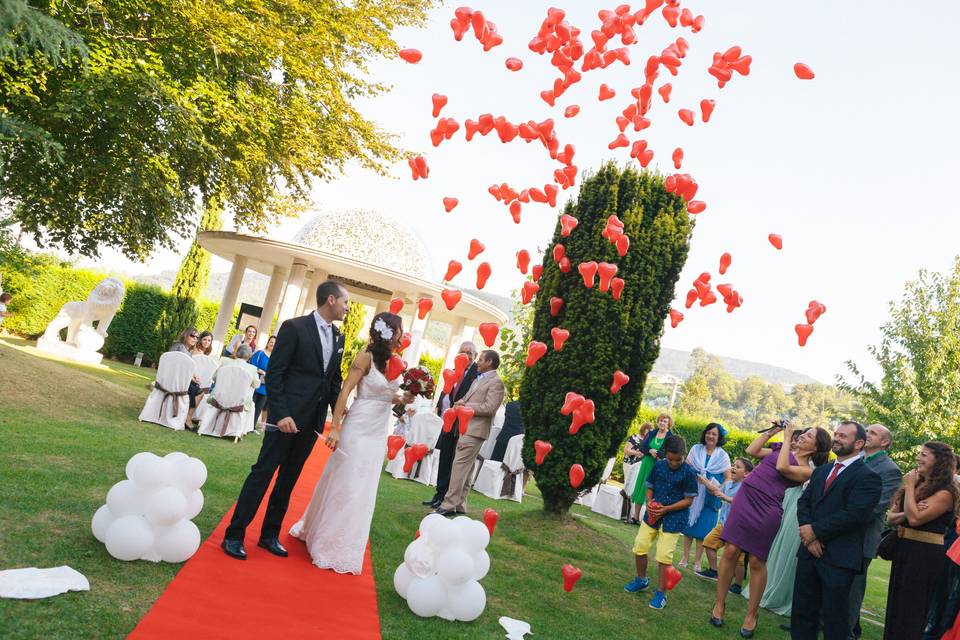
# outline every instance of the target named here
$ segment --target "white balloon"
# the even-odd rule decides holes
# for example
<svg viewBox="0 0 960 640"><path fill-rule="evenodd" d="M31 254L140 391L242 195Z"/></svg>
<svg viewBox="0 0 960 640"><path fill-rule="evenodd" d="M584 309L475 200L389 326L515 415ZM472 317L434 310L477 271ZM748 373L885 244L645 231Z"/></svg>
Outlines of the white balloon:
<svg viewBox="0 0 960 640"><path fill-rule="evenodd" d="M171 463L181 460L189 458L189 456L182 452L177 451L166 454L163 458Z"/></svg>
<svg viewBox="0 0 960 640"><path fill-rule="evenodd" d="M207 469L203 462L196 458L188 457L190 458L178 460L173 463L173 477L175 484L179 487L186 493L191 493L196 490L201 488L207 479Z"/></svg>
<svg viewBox="0 0 960 640"><path fill-rule="evenodd" d="M94 514L91 525L92 531L96 539L102 543L105 542L106 531L116 519L116 516L110 511L108 506L104 504Z"/></svg>
<svg viewBox="0 0 960 640"><path fill-rule="evenodd" d="M396 591L402 598L406 599L407 590L411 582L415 577L409 570L405 564L400 564L397 568L394 574L393 581L394 587Z"/></svg>
<svg viewBox="0 0 960 640"><path fill-rule="evenodd" d="M150 490L166 486L172 483L174 466L165 459L154 456L155 457L145 459L133 468L133 480L142 488L146 490Z"/></svg>
<svg viewBox="0 0 960 640"><path fill-rule="evenodd" d="M407 591L407 602L412 612L421 617L429 618L437 615L447 602L447 588L439 577L434 576L427 578L415 578L409 585Z"/></svg>
<svg viewBox="0 0 960 640"><path fill-rule="evenodd" d="M490 557L486 551L481 551L473 554L474 568L472 579L478 581L482 580L488 574L490 567Z"/></svg>
<svg viewBox="0 0 960 640"><path fill-rule="evenodd" d="M187 507L185 517L190 520L196 517L202 510L204 503L204 498L202 490L198 489L187 495L186 500Z"/></svg>
<svg viewBox="0 0 960 640"><path fill-rule="evenodd" d="M150 452L140 452L131 457L127 463L125 468L125 472L128 479L133 480L133 470L142 462L147 459L158 459L159 457Z"/></svg>
<svg viewBox="0 0 960 640"><path fill-rule="evenodd" d="M182 519L172 526L165 529L157 537L154 546L154 550L164 562L175 563L184 562L195 554L201 543L200 531L194 523L186 519Z"/></svg>
<svg viewBox="0 0 960 640"><path fill-rule="evenodd" d="M464 547L471 553L475 553L484 550L489 543L490 539L489 531L483 523L479 521L466 518L458 518L454 522L457 526L458 537L460 544Z"/></svg>
<svg viewBox="0 0 960 640"><path fill-rule="evenodd" d="M453 622L457 620L455 616L448 606L444 605L444 606L437 615L437 617Z"/></svg>
<svg viewBox="0 0 960 640"><path fill-rule="evenodd" d="M472 578L475 571L473 558L465 551L458 548L454 548L441 554L437 561L437 568L438 574L448 586L455 586L463 584Z"/></svg>
<svg viewBox="0 0 960 640"><path fill-rule="evenodd" d="M154 491L147 501L145 516L152 525L159 526L170 526L175 524L186 516L187 508L187 500L179 489L172 487L165 487Z"/></svg>
<svg viewBox="0 0 960 640"><path fill-rule="evenodd" d="M443 520L434 522L430 527L430 532L428 541L438 555L443 552L452 548L458 544L460 534L457 526L451 521L443 517ZM457 518L457 520L470 520L467 518Z"/></svg>
<svg viewBox="0 0 960 640"><path fill-rule="evenodd" d="M106 498L106 502L112 513L117 517L137 514L141 514L145 506L145 495L134 481L130 480L122 480L114 485L109 491Z"/></svg>
<svg viewBox="0 0 960 640"><path fill-rule="evenodd" d="M154 535L149 525L144 517L139 515L125 515L116 519L107 530L105 536L105 543L108 553L116 559L127 561L138 560L154 545Z"/></svg>
<svg viewBox="0 0 960 640"><path fill-rule="evenodd" d="M421 537L410 543L405 551L404 558L404 563L413 575L422 578L426 578L434 575L436 571L434 551L428 543Z"/></svg>
<svg viewBox="0 0 960 640"><path fill-rule="evenodd" d="M422 520L418 528L422 537L428 538L431 531L435 524L439 521L446 521L446 518L436 513L430 513Z"/></svg>
<svg viewBox="0 0 960 640"><path fill-rule="evenodd" d="M475 620L482 614L486 605L486 596L483 588L478 581L471 581L459 586L450 588L448 592L448 598L446 606L453 614L457 620L468 622Z"/></svg>

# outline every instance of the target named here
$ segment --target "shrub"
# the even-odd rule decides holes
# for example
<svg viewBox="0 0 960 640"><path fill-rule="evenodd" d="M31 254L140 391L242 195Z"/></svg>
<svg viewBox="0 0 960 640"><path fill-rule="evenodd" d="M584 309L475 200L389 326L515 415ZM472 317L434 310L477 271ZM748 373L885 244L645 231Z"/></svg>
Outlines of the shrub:
<svg viewBox="0 0 960 640"><path fill-rule="evenodd" d="M424 353L420 358L418 365L425 368L431 373L438 388L442 385L442 370L444 362L443 358L434 358Z"/></svg>

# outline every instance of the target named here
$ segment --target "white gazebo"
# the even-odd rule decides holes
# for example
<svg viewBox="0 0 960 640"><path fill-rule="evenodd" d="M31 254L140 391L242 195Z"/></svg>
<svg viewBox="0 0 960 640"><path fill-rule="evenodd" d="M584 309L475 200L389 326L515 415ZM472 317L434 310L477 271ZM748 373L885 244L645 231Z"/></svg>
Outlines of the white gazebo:
<svg viewBox="0 0 960 640"><path fill-rule="evenodd" d="M232 265L213 331L215 353L220 351L233 316L245 270L249 269L271 277L263 300L259 337L261 347L269 335L273 317L277 315L277 326L285 320L316 309L315 292L320 283L329 278L337 280L347 288L353 301L361 302L377 313L387 310L391 298L403 298L405 305L401 313L405 330L412 334L412 343L403 356L414 367L422 355L424 338L429 322L444 322L451 327L444 360L444 367L451 366L460 342L474 339L479 323L490 322L503 326L509 319L499 308L464 292L460 303L450 312L439 295L445 287L433 279L428 252L420 239L397 222L374 212L355 211L319 215L305 225L291 242L226 231L202 231L198 237L199 245ZM432 299L433 307L423 319L418 318L417 302L423 298Z"/></svg>

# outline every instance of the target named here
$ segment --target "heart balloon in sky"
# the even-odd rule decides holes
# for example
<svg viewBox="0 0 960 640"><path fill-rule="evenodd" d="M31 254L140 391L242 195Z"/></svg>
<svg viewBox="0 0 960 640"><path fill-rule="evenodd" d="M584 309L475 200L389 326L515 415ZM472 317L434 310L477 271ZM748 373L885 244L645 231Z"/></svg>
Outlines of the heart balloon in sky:
<svg viewBox="0 0 960 640"><path fill-rule="evenodd" d="M771 245L773 246L778 250L782 250L783 246L783 241L781 236L777 234L772 234L772 233L768 235L768 239Z"/></svg>
<svg viewBox="0 0 960 640"><path fill-rule="evenodd" d="M460 290L450 289L444 289L441 293L441 298L443 299L447 309L451 311L457 306L462 298L462 293Z"/></svg>
<svg viewBox="0 0 960 640"><path fill-rule="evenodd" d="M442 280L448 281L452 280L462 269L462 264L455 260L449 261L447 270Z"/></svg>
<svg viewBox="0 0 960 640"><path fill-rule="evenodd" d="M493 347L499 333L499 327L496 323L488 322L486 323L482 323L478 326L478 330L482 337L486 346L489 347Z"/></svg>
<svg viewBox="0 0 960 640"><path fill-rule="evenodd" d="M418 310L418 318L421 320L425 319L427 315L433 307L433 301L431 298L423 297L418 300L417 304Z"/></svg>
<svg viewBox="0 0 960 640"><path fill-rule="evenodd" d="M401 298L392 298L389 304L389 312L398 315L402 309L404 305L404 300Z"/></svg>

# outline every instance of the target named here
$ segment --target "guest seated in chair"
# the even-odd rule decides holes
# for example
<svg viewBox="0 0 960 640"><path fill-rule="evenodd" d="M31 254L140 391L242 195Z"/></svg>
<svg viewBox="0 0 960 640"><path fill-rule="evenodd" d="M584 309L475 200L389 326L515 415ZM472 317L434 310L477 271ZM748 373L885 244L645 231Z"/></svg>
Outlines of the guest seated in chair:
<svg viewBox="0 0 960 640"><path fill-rule="evenodd" d="M244 402L244 406L245 410L253 412L255 409L253 396L253 392L260 386L261 382L259 373L256 367L247 362L252 355L252 349L247 344L242 344L236 349L234 358L225 360L214 374L213 379L215 383L218 373L222 370L229 367L242 367L249 373L251 382L250 391L245 397Z"/></svg>
<svg viewBox="0 0 960 640"><path fill-rule="evenodd" d="M504 423L498 436L492 453L490 459L493 461L503 461L504 456L509 440L514 436L523 434L525 431L521 413L521 404L519 400L508 402L505 406Z"/></svg>
<svg viewBox="0 0 960 640"><path fill-rule="evenodd" d="M190 356L198 343L199 335L195 328L191 327L186 329L181 333L177 342L173 344L169 350L171 352L180 352ZM197 406L198 400L202 395L199 379L195 374L190 383L188 391L189 407L185 420L185 428L194 432L193 421L193 415Z"/></svg>
<svg viewBox="0 0 960 640"><path fill-rule="evenodd" d="M207 331L203 331L199 335L197 342L191 350L191 355L205 355L210 356L212 349L212 343L213 337L211 332Z"/></svg>

